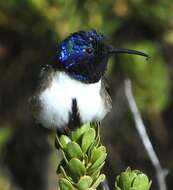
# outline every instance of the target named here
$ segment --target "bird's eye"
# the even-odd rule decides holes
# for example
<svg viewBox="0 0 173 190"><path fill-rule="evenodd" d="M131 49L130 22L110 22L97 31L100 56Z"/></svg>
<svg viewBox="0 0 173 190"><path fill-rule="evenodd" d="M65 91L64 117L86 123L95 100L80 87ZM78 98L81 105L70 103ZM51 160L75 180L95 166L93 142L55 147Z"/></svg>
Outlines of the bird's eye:
<svg viewBox="0 0 173 190"><path fill-rule="evenodd" d="M91 48L86 48L85 51L89 54L93 53L93 49Z"/></svg>

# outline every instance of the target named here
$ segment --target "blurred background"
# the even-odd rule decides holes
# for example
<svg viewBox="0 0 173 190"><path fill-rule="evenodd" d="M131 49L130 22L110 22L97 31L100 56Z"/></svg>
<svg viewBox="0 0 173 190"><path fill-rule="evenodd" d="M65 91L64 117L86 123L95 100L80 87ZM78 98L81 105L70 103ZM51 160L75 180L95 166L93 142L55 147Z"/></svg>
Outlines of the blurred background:
<svg viewBox="0 0 173 190"><path fill-rule="evenodd" d="M0 190L53 190L57 189L57 178L56 174L57 160L57 155L54 146L54 132L35 126L28 108L28 99L31 95L36 85L36 79L40 69L40 65L46 64L56 61L56 50L58 42L74 31L83 30L88 30L94 28L106 35L114 46L140 50L149 54L151 58L147 61L143 57L127 55L117 55L110 60L107 72L107 76L111 94L113 99L113 107L112 111L105 119L102 124L101 131L103 142L107 146L108 156L104 171L107 175L110 188L113 189L115 177L118 174L128 166L130 166L134 169L139 169L146 173L153 181L152 190L157 190L158 188L155 171L150 161L136 130L124 93L124 78L129 77L132 81L133 89L137 103L145 123L147 127L147 131L163 167L168 168L169 173L166 179L167 189L171 190L173 185L173 89L173 69L173 0L166 0L95 0L8 0L4 1L0 1Z"/></svg>

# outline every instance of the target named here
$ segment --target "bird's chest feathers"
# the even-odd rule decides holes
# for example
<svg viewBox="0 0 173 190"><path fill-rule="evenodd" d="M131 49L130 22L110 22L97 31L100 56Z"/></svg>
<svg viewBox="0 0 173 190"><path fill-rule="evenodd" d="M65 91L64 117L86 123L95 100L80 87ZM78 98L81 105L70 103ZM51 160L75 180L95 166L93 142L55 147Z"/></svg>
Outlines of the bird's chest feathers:
<svg viewBox="0 0 173 190"><path fill-rule="evenodd" d="M72 79L66 74L62 72L57 72L53 77L52 81L49 87L47 88L40 94L39 99L41 103L42 111L41 121L45 118L45 122L49 122L48 126L51 122L54 126L56 122L56 124L63 125L69 120L69 116L72 111L72 103L74 99L76 99L77 105L78 110L80 118L83 123L98 120L103 118L105 114L104 106L104 102L101 97L100 93L101 87L101 81L98 82L93 84L83 84L82 82Z"/></svg>

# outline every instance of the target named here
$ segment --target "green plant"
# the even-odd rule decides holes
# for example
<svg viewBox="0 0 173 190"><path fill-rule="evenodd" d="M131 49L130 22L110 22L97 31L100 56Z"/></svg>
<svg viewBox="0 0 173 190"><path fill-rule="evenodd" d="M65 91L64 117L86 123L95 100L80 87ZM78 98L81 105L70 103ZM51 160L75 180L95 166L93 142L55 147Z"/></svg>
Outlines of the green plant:
<svg viewBox="0 0 173 190"><path fill-rule="evenodd" d="M105 163L106 155L107 157L106 149L101 143L100 141L99 124L86 124L75 130L71 132L69 131L66 135L62 134L61 136L56 135L55 145L57 149L61 151L62 155L62 159L59 165L57 170L58 178L58 186L60 190L96 190L100 183L104 181L105 175L101 173L101 169ZM132 170L128 167L126 171L121 173L116 179L115 186L115 190L150 190L151 182L146 175L141 172L137 170Z"/></svg>
<svg viewBox="0 0 173 190"><path fill-rule="evenodd" d="M105 175L100 173L105 161L107 155L105 147L101 144L100 139L99 128L98 124L86 124L72 132L70 132L66 135L61 135L60 137L56 136L55 146L62 151L63 158L57 169L57 173L59 177L59 190L95 190L101 182L105 180Z"/></svg>
<svg viewBox="0 0 173 190"><path fill-rule="evenodd" d="M138 170L131 170L131 169L129 166L126 170L116 177L115 186L115 190L149 190L151 185L151 181L149 181L148 177L143 173Z"/></svg>

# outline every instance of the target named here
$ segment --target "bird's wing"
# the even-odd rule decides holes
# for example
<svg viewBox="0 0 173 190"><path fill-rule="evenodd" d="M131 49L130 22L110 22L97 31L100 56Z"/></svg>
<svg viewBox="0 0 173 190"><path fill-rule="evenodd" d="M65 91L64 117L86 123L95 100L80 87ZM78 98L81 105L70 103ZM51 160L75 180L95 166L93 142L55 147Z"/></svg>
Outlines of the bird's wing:
<svg viewBox="0 0 173 190"><path fill-rule="evenodd" d="M28 101L29 101L29 109L31 110L32 114L36 116L36 115L39 111L40 104L39 101L38 97L40 93L41 92L47 87L52 80L52 79L54 72L54 71L51 65L45 65L41 67L40 73L37 80L36 84L36 88L34 92L31 97L30 97Z"/></svg>
<svg viewBox="0 0 173 190"><path fill-rule="evenodd" d="M44 90L49 84L52 80L54 73L55 73L54 70L51 65L45 65L41 67L41 69L38 79L38 84L37 93L39 90L39 92Z"/></svg>
<svg viewBox="0 0 173 190"><path fill-rule="evenodd" d="M101 94L105 99L105 105L108 110L110 110L112 107L112 100L110 95L109 86L105 78L102 78L102 79L101 83L102 81L101 86L102 84L101 90Z"/></svg>

